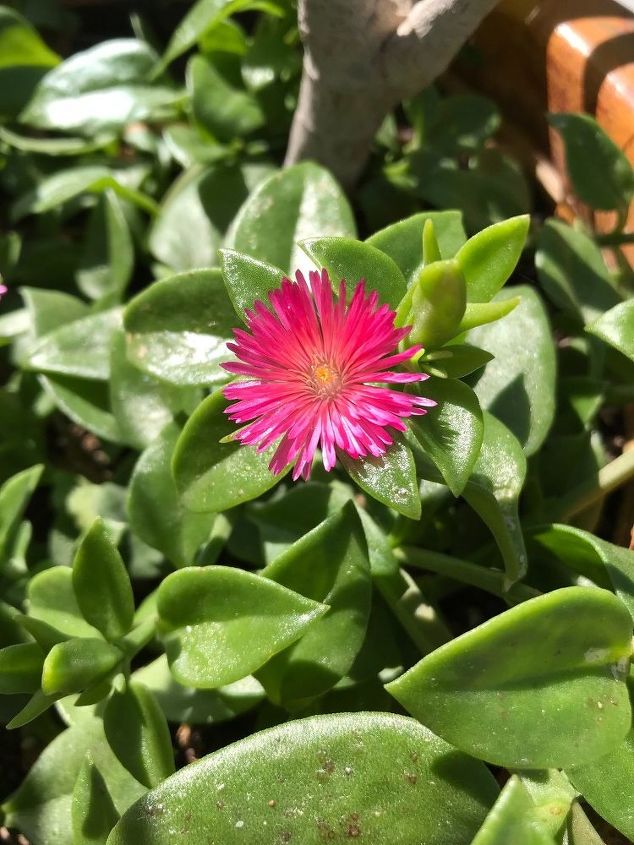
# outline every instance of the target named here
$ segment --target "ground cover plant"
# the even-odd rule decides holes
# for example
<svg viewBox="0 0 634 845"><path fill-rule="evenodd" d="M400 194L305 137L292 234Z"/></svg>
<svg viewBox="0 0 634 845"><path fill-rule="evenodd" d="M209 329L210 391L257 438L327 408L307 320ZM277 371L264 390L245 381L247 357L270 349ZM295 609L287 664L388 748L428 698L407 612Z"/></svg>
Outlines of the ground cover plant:
<svg viewBox="0 0 634 845"><path fill-rule="evenodd" d="M630 673L634 610L634 551L629 550L634 502L634 299L625 228L634 175L628 160L588 115L549 115L564 144L572 190L580 202L615 216L608 235L557 218L514 156L497 141L501 118L494 103L475 93L446 94L439 84L386 100L366 151L330 163L294 125L303 63L296 7L282 0L160 4L162 15L110 6L109 39L88 11L70 13L63 4L26 1L0 7L0 273L0 723L0 839L42 845L124 845L360 842L399 845L607 845L634 839L633 750Z"/></svg>

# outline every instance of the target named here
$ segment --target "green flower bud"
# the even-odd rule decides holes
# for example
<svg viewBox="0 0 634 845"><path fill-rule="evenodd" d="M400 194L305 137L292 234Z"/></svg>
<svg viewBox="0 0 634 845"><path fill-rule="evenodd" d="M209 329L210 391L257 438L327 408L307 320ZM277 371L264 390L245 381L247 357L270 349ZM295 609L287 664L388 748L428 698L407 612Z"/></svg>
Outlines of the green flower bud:
<svg viewBox="0 0 634 845"><path fill-rule="evenodd" d="M408 337L408 343L420 344L427 348L436 348L441 346L457 334L466 306L466 282L457 262L453 260L436 261L422 269L399 305L396 322L398 326L411 325L413 329Z"/></svg>

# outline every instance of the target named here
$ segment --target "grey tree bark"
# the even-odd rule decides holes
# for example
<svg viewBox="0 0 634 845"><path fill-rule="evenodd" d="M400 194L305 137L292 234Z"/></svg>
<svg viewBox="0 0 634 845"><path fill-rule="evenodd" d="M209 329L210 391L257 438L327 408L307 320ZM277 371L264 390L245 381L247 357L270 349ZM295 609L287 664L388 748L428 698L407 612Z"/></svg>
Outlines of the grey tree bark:
<svg viewBox="0 0 634 845"><path fill-rule="evenodd" d="M341 0L299 0L298 19L305 53L299 99L292 126L285 164L311 158L328 167L345 187L353 186L366 163L373 138L386 114L402 99L414 96L444 71L459 49L499 0Z"/></svg>

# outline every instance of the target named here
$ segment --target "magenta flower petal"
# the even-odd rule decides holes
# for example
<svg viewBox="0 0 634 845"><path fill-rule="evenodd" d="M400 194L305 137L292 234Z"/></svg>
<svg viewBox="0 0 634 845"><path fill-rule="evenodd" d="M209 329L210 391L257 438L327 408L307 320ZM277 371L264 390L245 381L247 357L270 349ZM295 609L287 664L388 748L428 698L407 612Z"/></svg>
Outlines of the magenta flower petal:
<svg viewBox="0 0 634 845"><path fill-rule="evenodd" d="M234 438L261 451L278 444L269 468L277 475L294 462L293 479L308 479L316 451L320 448L326 472L335 466L338 450L355 459L383 456L393 442L393 431L406 431L405 419L413 415L423 415L436 404L433 400L378 385L411 383L425 380L427 375L390 369L409 360L422 349L417 345L399 353L398 344L408 335L410 327L394 328L395 313L386 305L379 305L377 291L366 293L364 280L359 282L347 306L344 281L335 297L326 270L310 272L308 284L300 271L296 272L296 283L284 277L279 288L269 293L270 310L260 300L246 314L248 330L234 329L235 342L227 344L238 360L222 365L230 373L247 378L224 387L224 396L233 403L226 410L230 419L241 426Z"/></svg>

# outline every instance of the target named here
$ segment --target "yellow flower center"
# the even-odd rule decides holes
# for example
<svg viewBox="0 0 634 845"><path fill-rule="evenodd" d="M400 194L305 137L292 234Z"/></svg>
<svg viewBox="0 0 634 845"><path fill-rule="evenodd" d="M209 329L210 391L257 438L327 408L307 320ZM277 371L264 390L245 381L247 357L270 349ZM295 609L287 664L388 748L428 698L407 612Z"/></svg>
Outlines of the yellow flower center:
<svg viewBox="0 0 634 845"><path fill-rule="evenodd" d="M308 380L312 388L321 396L330 396L338 392L341 386L342 381L340 373L326 362L312 365Z"/></svg>

